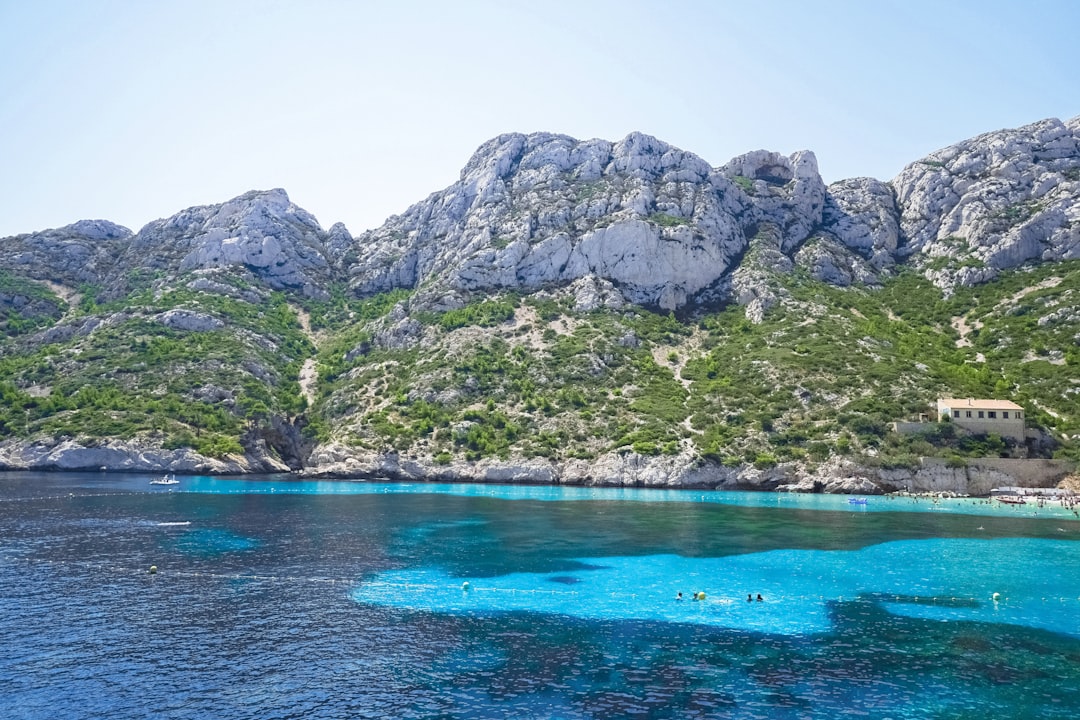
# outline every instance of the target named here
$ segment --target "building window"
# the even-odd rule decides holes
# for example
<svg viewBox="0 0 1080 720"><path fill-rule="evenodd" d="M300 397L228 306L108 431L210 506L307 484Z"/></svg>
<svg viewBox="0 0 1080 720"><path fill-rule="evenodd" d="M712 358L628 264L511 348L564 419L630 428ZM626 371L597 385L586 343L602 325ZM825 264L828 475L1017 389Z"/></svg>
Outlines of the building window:
<svg viewBox="0 0 1080 720"><path fill-rule="evenodd" d="M972 414L970 410L966 411L964 412L966 412L966 416L967 418L971 418L972 416Z"/></svg>
<svg viewBox="0 0 1080 720"><path fill-rule="evenodd" d="M953 413L953 417L955 418L959 418L960 416L960 415L959 411L954 410Z"/></svg>
<svg viewBox="0 0 1080 720"><path fill-rule="evenodd" d="M984 418L984 411L978 411L978 417L980 418Z"/></svg>
<svg viewBox="0 0 1080 720"><path fill-rule="evenodd" d="M996 419L996 411L988 411L988 417L991 419Z"/></svg>
<svg viewBox="0 0 1080 720"><path fill-rule="evenodd" d="M1002 415L1003 419L1009 419L1009 412L1007 411L1003 411Z"/></svg>

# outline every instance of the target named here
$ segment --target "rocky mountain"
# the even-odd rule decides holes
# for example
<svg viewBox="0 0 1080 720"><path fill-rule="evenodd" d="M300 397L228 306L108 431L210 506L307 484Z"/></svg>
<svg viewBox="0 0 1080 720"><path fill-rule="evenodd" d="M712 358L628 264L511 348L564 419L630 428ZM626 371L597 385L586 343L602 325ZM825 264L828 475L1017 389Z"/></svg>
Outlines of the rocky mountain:
<svg viewBox="0 0 1080 720"><path fill-rule="evenodd" d="M995 277L999 271L1031 261L1050 261L1080 258L1080 205L1076 202L1080 188L1080 116L1064 123L1053 118L1015 130L989 133L939 151L905 168L893 182L901 215L901 228L912 253L918 253L936 283L945 287L955 284L968 285Z"/></svg>
<svg viewBox="0 0 1080 720"><path fill-rule="evenodd" d="M129 243L132 233L129 229L104 220L82 220L66 227L2 239L4 252L2 267L15 274L29 278L71 286L100 283L107 274L115 270L113 259Z"/></svg>
<svg viewBox="0 0 1080 720"><path fill-rule="evenodd" d="M174 470L361 469L419 476L489 477L582 482L617 476L748 484L789 463L788 476L829 458L913 454L877 431L890 417L918 412L937 391L1028 398L1052 441L1068 453L1078 426L1076 263L1080 247L1080 117L980 135L912 163L890 182L857 178L824 185L813 153L749 152L719 167L639 132L613 143L545 133L501 135L479 147L454 184L354 238L340 223L326 230L281 190L248 193L222 204L191 208L136 232L100 219L0 240L0 439L0 466L169 468ZM938 437L941 453L974 453Z"/></svg>
<svg viewBox="0 0 1080 720"><path fill-rule="evenodd" d="M1049 120L1016 130L987 134L938 152L905 168L891 184L864 177L823 185L813 153L751 152L715 169L696 156L637 132L616 143L546 134L500 136L481 147L465 167L458 182L357 238L357 249L341 262L355 292L370 293L427 284L431 296L513 288L530 291L594 276L615 284L628 302L673 310L715 293L739 266L755 237L765 232L777 252L768 265L779 271L801 266L830 284L878 283L881 272L908 260L927 267L940 286L970 285L1034 259L1057 260L1077 257L1076 199L1080 174L1080 120Z"/></svg>

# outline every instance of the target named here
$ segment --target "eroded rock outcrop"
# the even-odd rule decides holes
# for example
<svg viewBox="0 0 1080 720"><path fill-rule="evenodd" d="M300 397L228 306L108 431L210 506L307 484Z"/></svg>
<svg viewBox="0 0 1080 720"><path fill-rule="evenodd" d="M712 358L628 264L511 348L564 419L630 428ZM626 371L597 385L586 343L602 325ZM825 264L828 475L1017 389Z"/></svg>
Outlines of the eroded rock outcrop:
<svg viewBox="0 0 1080 720"><path fill-rule="evenodd" d="M1019 128L988 133L943 149L906 167L893 182L901 215L901 227L910 249L928 266L936 283L944 287L990 280L1001 269L1012 268L1032 260L1059 260L1080 258L1080 116L1067 122L1050 119Z"/></svg>
<svg viewBox="0 0 1080 720"><path fill-rule="evenodd" d="M125 297L133 277L204 272L222 268L238 269L273 289L298 291L310 297L326 298L332 279L327 243L345 252L352 239L345 227L337 224L330 233L323 231L314 217L291 202L284 190L252 191L222 204L189 208L169 218L149 223L137 233L103 220L83 221L62 228L2 239L5 252L0 258L0 266L24 276L61 284L73 290L87 284L101 289L104 300ZM210 292L216 290L212 282L204 279L200 289ZM219 286L225 294L236 294L236 287Z"/></svg>
<svg viewBox="0 0 1080 720"><path fill-rule="evenodd" d="M206 457L189 448L167 449L144 441L114 439L99 443L89 443L70 438L40 439L31 442L9 441L0 444L0 470L59 470L63 471L107 469L111 471L195 473L222 474L287 471L288 467L268 457L232 456L220 459Z"/></svg>
<svg viewBox="0 0 1080 720"><path fill-rule="evenodd" d="M822 224L794 256L795 265L807 268L816 279L838 286L847 286L854 283L873 284L880 282L882 272L896 265L901 239L899 212L892 189L886 184L871 178L855 178L834 183L828 187L822 214Z"/></svg>
<svg viewBox="0 0 1080 720"><path fill-rule="evenodd" d="M336 228L332 237L324 231L312 215L290 201L284 190L250 192L222 204L189 208L169 218L149 223L136 234L125 251L125 260L135 268L164 269L182 272L221 267L238 266L245 268L272 288L296 290L313 297L327 297L326 288L331 276L325 242L331 239L340 244L347 233L342 226Z"/></svg>
<svg viewBox="0 0 1080 720"><path fill-rule="evenodd" d="M358 238L358 259L347 267L356 291L371 292L432 281L458 290L473 291L507 288L534 290L593 276L614 284L627 301L670 309L679 307L730 270L746 246L745 228L756 220L756 211L744 192L698 157L636 132L617 144L596 140L581 142L565 136L546 134L500 136L481 147L465 167L457 183Z"/></svg>
<svg viewBox="0 0 1080 720"><path fill-rule="evenodd" d="M130 240L133 234L129 229L104 220L83 220L66 226L2 239L3 252L0 256L0 266L27 277L66 285L74 288L84 284L101 284L115 269L115 257Z"/></svg>
<svg viewBox="0 0 1080 720"><path fill-rule="evenodd" d="M633 133L620 141L586 140L548 133L500 135L481 146L465 166L458 181L355 239L340 222L326 231L281 190L251 192L219 205L195 207L149 224L137 233L105 221L82 221L63 228L4 239L7 251L0 264L33 278L48 276L73 288L88 283L112 289L112 297L124 294L131 271L201 272L238 267L270 287L325 298L333 281L343 279L360 295L398 288L419 288L415 303L430 310L460 307L474 294L500 289L532 290L566 287L589 276L610 284L624 301L674 310L697 300L733 299L751 304L769 292L746 292L748 285L767 282L760 274L805 267L816 277L832 284L876 283L898 263L912 261L941 287L978 283L1020 263L1080 258L1080 117L1064 122L1052 118L1017 129L988 133L938 151L906 167L890 184L865 177L823 185L813 152L750 151L718 167L648 135ZM751 279L734 277L765 226L776 252L756 258Z"/></svg>
<svg viewBox="0 0 1080 720"><path fill-rule="evenodd" d="M459 181L363 236L344 264L358 293L425 285L422 302L442 302L447 295L506 288L530 290L568 284L588 275L612 282L628 301L672 310L699 299L728 298L751 305L751 315L758 316L768 289L747 292L748 287L768 285L766 274L803 266L820 280L839 285L879 283L897 264L912 260L942 288L988 280L1000 270L1032 261L1080 258L1080 117L1066 122L1048 120L1018 129L989 133L944 149L908 166L890 185L871 178L854 178L824 186L813 153L804 150L788 156L763 150L746 153L715 169L697 157L637 132L617 143L546 134L500 136L482 146L467 164ZM749 276L738 277L754 241L767 226L774 253L756 256Z"/></svg>
<svg viewBox="0 0 1080 720"><path fill-rule="evenodd" d="M672 456L643 456L632 453L609 453L592 460L569 460L555 462L539 459L484 460L477 462L454 462L444 465L394 452L369 452L332 443L315 449L303 474L314 477L370 476L419 481L540 484L589 486L694 489L760 490L857 495L879 495L896 492L986 496L992 488L1009 486L1054 487L1076 469L1074 464L1063 461L1017 460L1005 463L993 460L972 460L964 467L948 467L944 460L929 458L918 468L889 470L863 466L849 460L835 457L808 472L799 463L788 463L762 470L746 463L734 467L705 463L689 452Z"/></svg>

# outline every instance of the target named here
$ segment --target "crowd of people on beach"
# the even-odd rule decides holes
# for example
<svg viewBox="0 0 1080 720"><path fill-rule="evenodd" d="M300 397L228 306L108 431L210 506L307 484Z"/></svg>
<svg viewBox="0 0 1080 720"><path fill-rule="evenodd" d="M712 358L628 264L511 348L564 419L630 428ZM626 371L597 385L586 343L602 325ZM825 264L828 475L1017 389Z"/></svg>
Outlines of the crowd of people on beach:
<svg viewBox="0 0 1080 720"><path fill-rule="evenodd" d="M1080 496L1071 492L1024 488L1017 488L1006 494L995 494L988 497L974 497L948 492L916 493L904 491L883 495L886 500L895 500L901 498L909 499L916 504L921 500L939 504L944 499L959 499L966 500L975 505L992 505L997 504L1020 505L1032 505L1037 508L1044 508L1058 506L1071 511L1076 517L1080 519Z"/></svg>

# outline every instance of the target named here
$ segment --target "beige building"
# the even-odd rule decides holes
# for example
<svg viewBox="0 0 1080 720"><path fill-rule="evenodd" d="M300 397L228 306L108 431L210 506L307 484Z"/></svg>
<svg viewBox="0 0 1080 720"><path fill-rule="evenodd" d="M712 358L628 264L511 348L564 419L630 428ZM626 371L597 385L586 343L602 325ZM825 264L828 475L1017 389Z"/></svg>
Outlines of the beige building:
<svg viewBox="0 0 1080 720"><path fill-rule="evenodd" d="M974 433L985 434L993 433L1005 438L1010 438L1020 443L1025 441L1025 425L1023 408L1015 403L1004 400L942 398L937 401L938 413L940 419L948 417L957 426Z"/></svg>

